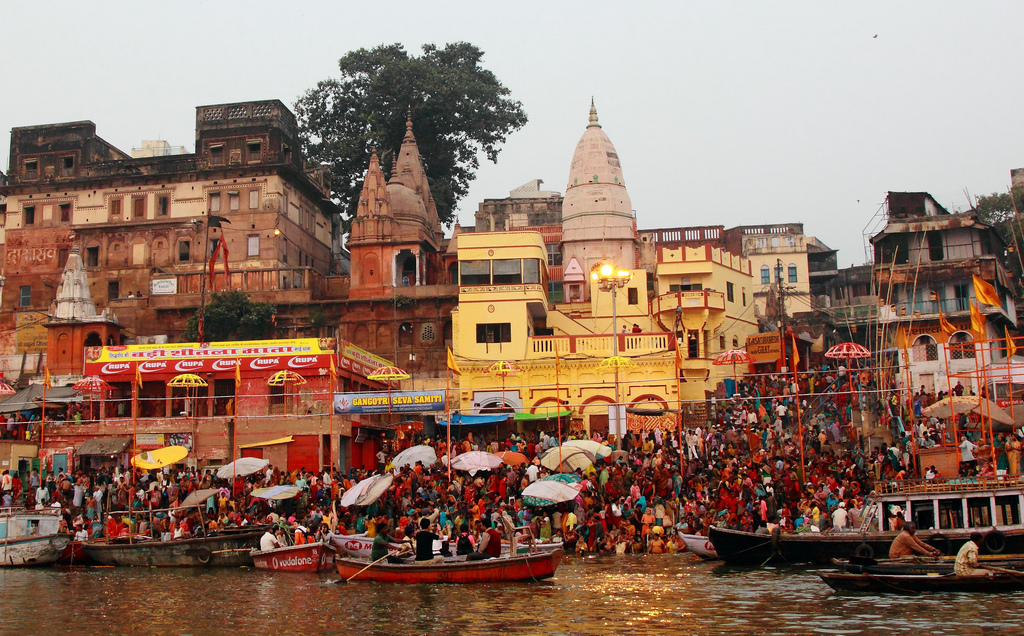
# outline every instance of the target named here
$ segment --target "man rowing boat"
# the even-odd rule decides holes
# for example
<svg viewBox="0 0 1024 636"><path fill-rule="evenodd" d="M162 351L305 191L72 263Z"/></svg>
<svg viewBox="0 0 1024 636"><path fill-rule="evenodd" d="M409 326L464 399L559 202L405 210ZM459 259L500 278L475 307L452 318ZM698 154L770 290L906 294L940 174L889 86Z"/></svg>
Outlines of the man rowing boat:
<svg viewBox="0 0 1024 636"><path fill-rule="evenodd" d="M919 554L926 556L937 556L941 555L941 551L933 547L926 544L916 537L916 525L910 521L904 524L902 532L898 535L891 545L889 553L889 558L903 558L912 556Z"/></svg>

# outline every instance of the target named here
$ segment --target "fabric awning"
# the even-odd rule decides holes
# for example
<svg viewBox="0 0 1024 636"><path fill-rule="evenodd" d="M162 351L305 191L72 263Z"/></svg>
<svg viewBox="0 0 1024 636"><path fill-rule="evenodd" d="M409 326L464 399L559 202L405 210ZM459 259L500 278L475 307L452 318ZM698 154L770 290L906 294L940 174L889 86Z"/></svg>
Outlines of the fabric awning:
<svg viewBox="0 0 1024 636"><path fill-rule="evenodd" d="M563 410L558 412L538 413L515 413L514 419L517 421L522 421L543 420L564 417L568 416L572 414L572 410Z"/></svg>
<svg viewBox="0 0 1024 636"><path fill-rule="evenodd" d="M75 451L77 455L84 456L113 455L123 453L131 443L131 438L100 438L98 437L87 440Z"/></svg>
<svg viewBox="0 0 1024 636"><path fill-rule="evenodd" d="M509 414L504 413L496 415L468 415L454 414L451 419L453 426L464 426L485 425L494 424L505 421L509 418ZM438 426L447 426L446 420L438 420Z"/></svg>
<svg viewBox="0 0 1024 636"><path fill-rule="evenodd" d="M33 384L8 397L0 403L0 413L12 413L39 409L43 408L41 402L44 387L40 384ZM47 390L47 408L60 408L60 404L72 401L81 401L81 394L70 387L54 387Z"/></svg>
<svg viewBox="0 0 1024 636"><path fill-rule="evenodd" d="M292 436L288 436L284 437L262 442L239 445L240 450L241 449L260 448L261 447L276 445L289 443L294 441Z"/></svg>

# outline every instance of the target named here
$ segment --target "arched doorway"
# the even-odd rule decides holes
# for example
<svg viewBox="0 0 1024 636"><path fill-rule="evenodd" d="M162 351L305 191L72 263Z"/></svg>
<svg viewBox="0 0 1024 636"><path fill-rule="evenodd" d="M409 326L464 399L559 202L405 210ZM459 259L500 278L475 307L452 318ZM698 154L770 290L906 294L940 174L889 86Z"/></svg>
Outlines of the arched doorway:
<svg viewBox="0 0 1024 636"><path fill-rule="evenodd" d="M401 287L418 285L417 258L411 251L402 249L396 256L395 259L397 278L397 284Z"/></svg>

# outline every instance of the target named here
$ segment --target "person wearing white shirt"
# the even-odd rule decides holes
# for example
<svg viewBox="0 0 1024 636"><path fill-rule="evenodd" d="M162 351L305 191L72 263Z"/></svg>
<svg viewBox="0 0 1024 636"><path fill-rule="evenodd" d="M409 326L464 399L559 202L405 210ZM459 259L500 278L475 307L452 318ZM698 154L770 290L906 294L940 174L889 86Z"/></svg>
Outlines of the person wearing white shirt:
<svg viewBox="0 0 1024 636"><path fill-rule="evenodd" d="M978 447L965 436L963 436L961 444L959 445L962 461L973 468L977 468L977 461L974 454Z"/></svg>
<svg viewBox="0 0 1024 636"><path fill-rule="evenodd" d="M528 478L531 483L537 480L539 470L536 464L532 464L527 468L526 473Z"/></svg>
<svg viewBox="0 0 1024 636"><path fill-rule="evenodd" d="M845 506L845 502L840 501L837 508L832 514L833 528L836 531L842 531L846 529L848 515Z"/></svg>

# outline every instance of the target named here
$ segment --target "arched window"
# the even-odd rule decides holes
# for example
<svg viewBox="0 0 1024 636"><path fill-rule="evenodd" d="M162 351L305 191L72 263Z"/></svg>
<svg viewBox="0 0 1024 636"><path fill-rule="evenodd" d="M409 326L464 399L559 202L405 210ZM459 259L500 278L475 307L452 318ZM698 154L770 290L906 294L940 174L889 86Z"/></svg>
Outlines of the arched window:
<svg viewBox="0 0 1024 636"><path fill-rule="evenodd" d="M797 266L792 263L788 265L788 282L793 283L798 282Z"/></svg>
<svg viewBox="0 0 1024 636"><path fill-rule="evenodd" d="M937 343L931 336L925 334L920 336L914 341L913 350L913 357L914 361L934 361L938 360Z"/></svg>
<svg viewBox="0 0 1024 636"><path fill-rule="evenodd" d="M950 337L949 342L950 359L956 360L965 359L974 359L975 356L974 347L966 345L973 342L973 338L969 332L960 331L955 333Z"/></svg>
<svg viewBox="0 0 1024 636"><path fill-rule="evenodd" d="M771 283L770 276L770 268L766 265L761 266L761 284L767 285Z"/></svg>

